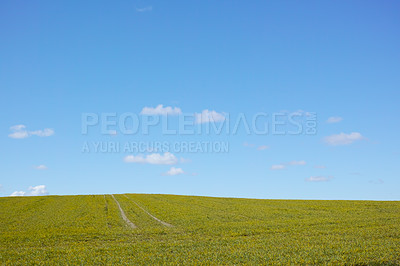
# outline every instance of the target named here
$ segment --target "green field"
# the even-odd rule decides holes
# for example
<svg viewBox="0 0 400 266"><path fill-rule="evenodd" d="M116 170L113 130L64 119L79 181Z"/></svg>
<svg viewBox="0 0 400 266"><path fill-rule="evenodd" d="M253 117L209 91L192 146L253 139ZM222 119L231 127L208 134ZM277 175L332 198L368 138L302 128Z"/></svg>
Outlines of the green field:
<svg viewBox="0 0 400 266"><path fill-rule="evenodd" d="M266 200L161 195L126 194L115 196L126 216L137 228L130 227L123 218L116 202L111 195L20 197L0 197L0 261L1 265L32 264L166 264L322 264L400 264L400 202L345 201ZM150 214L159 219L154 219Z"/></svg>

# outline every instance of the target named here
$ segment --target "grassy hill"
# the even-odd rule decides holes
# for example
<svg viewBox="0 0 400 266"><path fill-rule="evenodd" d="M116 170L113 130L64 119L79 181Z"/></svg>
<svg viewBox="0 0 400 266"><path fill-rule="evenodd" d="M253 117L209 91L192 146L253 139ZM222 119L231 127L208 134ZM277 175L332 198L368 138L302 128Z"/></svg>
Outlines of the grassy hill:
<svg viewBox="0 0 400 266"><path fill-rule="evenodd" d="M176 263L185 264L269 264L273 263L318 264L322 263L343 264L400 264L400 202L344 201L264 200L161 195L126 194L113 197L109 195L22 197L10 197L0 198L0 261L2 265L36 263L51 264L55 263L84 264L113 264L117 263L146 264ZM134 226L128 224L120 210L119 205L127 218Z"/></svg>

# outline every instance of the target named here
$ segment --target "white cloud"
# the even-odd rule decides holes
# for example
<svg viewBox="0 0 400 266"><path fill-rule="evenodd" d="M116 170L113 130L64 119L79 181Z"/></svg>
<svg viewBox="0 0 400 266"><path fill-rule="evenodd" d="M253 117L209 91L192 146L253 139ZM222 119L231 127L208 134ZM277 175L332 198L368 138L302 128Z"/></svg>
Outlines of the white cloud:
<svg viewBox="0 0 400 266"><path fill-rule="evenodd" d="M292 161L285 163L278 164L274 165L272 165L270 169L273 170L281 170L286 169L287 166L304 165L306 164L306 161L302 160L298 161Z"/></svg>
<svg viewBox="0 0 400 266"><path fill-rule="evenodd" d="M308 116L306 117L313 115L311 114L315 114L316 113L306 111L299 109L299 110L291 112L291 111L286 110L282 110L278 113L281 113L292 116Z"/></svg>
<svg viewBox="0 0 400 266"><path fill-rule="evenodd" d="M17 191L13 192L10 196L37 196L48 195L48 192L45 185L40 185L36 186L31 186L29 187L27 192L25 191Z"/></svg>
<svg viewBox="0 0 400 266"><path fill-rule="evenodd" d="M286 166L282 164L277 164L279 165L273 165L271 166L271 170L281 170L286 168Z"/></svg>
<svg viewBox="0 0 400 266"><path fill-rule="evenodd" d="M137 13L138 12L141 12L152 11L152 6L149 6L141 8L136 8Z"/></svg>
<svg viewBox="0 0 400 266"><path fill-rule="evenodd" d="M17 131L19 132L14 132L8 135L11 138L18 139L27 138L29 135L27 131Z"/></svg>
<svg viewBox="0 0 400 266"><path fill-rule="evenodd" d="M224 114L213 111L215 110L210 111L207 109L206 109L201 112L203 113L195 113L195 122L198 124L204 123L219 122L223 121L226 119Z"/></svg>
<svg viewBox="0 0 400 266"><path fill-rule="evenodd" d="M129 155L124 158L124 161L128 163L141 163L154 164L169 165L178 163L178 158L174 155L172 153L166 152L163 155L158 153L155 153L144 156L142 155L133 156L135 155Z"/></svg>
<svg viewBox="0 0 400 266"><path fill-rule="evenodd" d="M48 194L48 192L45 185L37 185L39 186L29 187L29 192L27 193L31 196L35 196L46 195Z"/></svg>
<svg viewBox="0 0 400 266"><path fill-rule="evenodd" d="M343 118L341 117L329 117L326 122L329 123L337 123L343 120Z"/></svg>
<svg viewBox="0 0 400 266"><path fill-rule="evenodd" d="M177 107L173 107L167 106L165 107L161 104L154 108L152 107L144 107L141 112L140 114L145 115L178 115L182 113L181 109Z"/></svg>
<svg viewBox="0 0 400 266"><path fill-rule="evenodd" d="M27 138L29 135L25 128L27 127L24 125L17 125L10 127L10 130L14 132L8 135L11 139L12 138L18 139Z"/></svg>
<svg viewBox="0 0 400 266"><path fill-rule="evenodd" d="M38 130L29 132L30 135L36 135L42 137L46 137L54 135L54 130L52 129L46 128L43 130Z"/></svg>
<svg viewBox="0 0 400 266"><path fill-rule="evenodd" d="M185 173L182 168L180 168L170 167L172 168L163 175L166 175L171 176L183 174Z"/></svg>
<svg viewBox="0 0 400 266"><path fill-rule="evenodd" d="M9 196L25 196L26 194L26 192L24 191L15 191Z"/></svg>
<svg viewBox="0 0 400 266"><path fill-rule="evenodd" d="M10 127L10 130L15 131L20 131L25 129L27 127L24 125L17 125Z"/></svg>
<svg viewBox="0 0 400 266"><path fill-rule="evenodd" d="M300 161L292 161L286 164L291 165L305 165L306 163L306 161L302 160Z"/></svg>
<svg viewBox="0 0 400 266"><path fill-rule="evenodd" d="M27 131L25 125L16 125L9 128L11 129L9 130L13 131L12 133L8 135L11 138L19 139L26 138L30 136L34 135L42 137L46 137L54 135L54 130L49 128L46 128L42 130L31 131Z"/></svg>
<svg viewBox="0 0 400 266"><path fill-rule="evenodd" d="M258 147L257 150L261 150L259 151L269 149L269 146L265 145L262 145Z"/></svg>
<svg viewBox="0 0 400 266"><path fill-rule="evenodd" d="M356 132L353 132L349 134L342 133L325 137L324 140L328 145L336 146L339 145L347 145L359 140L365 139L360 133Z"/></svg>
<svg viewBox="0 0 400 266"><path fill-rule="evenodd" d="M311 177L304 179L308 182L325 182L330 180L334 177L330 176L311 176Z"/></svg>
<svg viewBox="0 0 400 266"><path fill-rule="evenodd" d="M315 165L314 168L320 169L324 169L327 167L324 165Z"/></svg>
<svg viewBox="0 0 400 266"><path fill-rule="evenodd" d="M46 170L49 168L47 166L43 165L42 165L35 166L35 169L40 170Z"/></svg>

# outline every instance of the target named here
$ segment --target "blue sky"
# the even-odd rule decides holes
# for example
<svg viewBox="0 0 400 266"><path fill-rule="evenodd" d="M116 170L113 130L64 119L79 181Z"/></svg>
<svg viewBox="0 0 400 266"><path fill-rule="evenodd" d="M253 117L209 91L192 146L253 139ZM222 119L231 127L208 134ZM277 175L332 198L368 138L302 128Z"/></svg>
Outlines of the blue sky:
<svg viewBox="0 0 400 266"><path fill-rule="evenodd" d="M318 1L119 1L115 2L103 1L1 1L0 6L0 130L1 134L0 195L85 194L112 193L163 193L262 198L303 199L400 199L400 142L398 138L400 105L400 22L398 1L337 1L330 3ZM317 132L281 135L247 133L242 125L236 133L198 133L199 127L235 122L243 114L250 120L260 113L269 115L263 122L272 123L273 114L283 114L286 134L292 128L285 119L292 115L305 129L307 120L316 114ZM152 150L144 152L83 152L84 143L112 143L123 146L127 143L183 142L228 142L228 152L207 152ZM125 114L132 113L139 119L160 119L160 123L150 128L148 134L124 134L119 124L114 128L116 135L103 133L101 118L106 113L116 113L110 120L117 120ZM192 116L194 134L165 134L162 120L167 120L169 128L177 128L184 115ZM82 134L82 114L96 114L101 122L88 128L88 134ZM200 114L215 120L195 123Z"/></svg>

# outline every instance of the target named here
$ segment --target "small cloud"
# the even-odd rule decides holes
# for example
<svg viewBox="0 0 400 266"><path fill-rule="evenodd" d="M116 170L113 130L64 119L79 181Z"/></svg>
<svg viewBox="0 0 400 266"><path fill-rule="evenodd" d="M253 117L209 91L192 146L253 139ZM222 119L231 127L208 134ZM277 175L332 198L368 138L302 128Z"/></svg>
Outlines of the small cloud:
<svg viewBox="0 0 400 266"><path fill-rule="evenodd" d="M291 113L291 115L304 116L309 116L313 113L310 112L299 109L299 110L296 111Z"/></svg>
<svg viewBox="0 0 400 266"><path fill-rule="evenodd" d="M257 150L260 150L258 151L269 149L269 146L266 145L262 145L258 147Z"/></svg>
<svg viewBox="0 0 400 266"><path fill-rule="evenodd" d="M271 166L271 170L282 170L286 168L286 166L282 164L277 164L279 165L273 165Z"/></svg>
<svg viewBox="0 0 400 266"><path fill-rule="evenodd" d="M152 11L152 6L146 6L148 7L136 8L137 13L138 12L141 12Z"/></svg>
<svg viewBox="0 0 400 266"><path fill-rule="evenodd" d="M198 124L204 123L221 122L225 120L226 118L224 114L213 111L215 110L210 111L207 109L205 110L203 110L202 113L195 113L195 122Z"/></svg>
<svg viewBox="0 0 400 266"><path fill-rule="evenodd" d="M38 130L29 132L30 135L35 135L41 137L45 137L52 136L54 134L54 130L52 129L47 128L43 130Z"/></svg>
<svg viewBox="0 0 400 266"><path fill-rule="evenodd" d="M261 145L257 147L257 150L261 151L264 150L271 148L270 147L266 145ZM256 147L256 145L251 143L245 142L244 141L243 146L246 147L252 148Z"/></svg>
<svg viewBox="0 0 400 266"><path fill-rule="evenodd" d="M302 160L300 161L292 161L285 163L278 164L276 165L272 165L270 169L273 170L281 170L286 169L287 165L288 166L305 165L306 163L306 161Z"/></svg>
<svg viewBox="0 0 400 266"><path fill-rule="evenodd" d="M27 192L25 191L17 191L13 192L10 196L39 196L48 195L48 192L45 185L40 185L36 186L31 186L29 187Z"/></svg>
<svg viewBox="0 0 400 266"><path fill-rule="evenodd" d="M310 182L325 182L330 180L334 178L331 176L312 176L310 177L305 179L305 181Z"/></svg>
<svg viewBox="0 0 400 266"><path fill-rule="evenodd" d="M286 164L291 165L305 165L306 163L306 161L302 160L300 161L292 161Z"/></svg>
<svg viewBox="0 0 400 266"><path fill-rule="evenodd" d="M324 165L315 165L314 168L320 169L324 169L327 167Z"/></svg>
<svg viewBox="0 0 400 266"><path fill-rule="evenodd" d="M29 192L27 193L31 196L35 196L46 195L48 194L48 192L45 185L40 185L33 187L29 187Z"/></svg>
<svg viewBox="0 0 400 266"><path fill-rule="evenodd" d="M329 117L326 122L329 123L337 123L343 120L343 118L341 117Z"/></svg>
<svg viewBox="0 0 400 266"><path fill-rule="evenodd" d="M342 133L325 137L324 140L325 143L332 146L343 145L348 145L353 143L353 142L365 139L360 133L356 132L353 132L349 134Z"/></svg>
<svg viewBox="0 0 400 266"><path fill-rule="evenodd" d="M12 133L8 135L10 138L19 139L27 138L28 137L34 135L41 137L46 137L54 135L54 130L49 128L46 128L42 130L31 131L27 131L25 125L16 125L9 128L11 129L9 130L13 131Z"/></svg>
<svg viewBox="0 0 400 266"><path fill-rule="evenodd" d="M25 129L27 127L24 125L14 125L16 126L12 126L11 125L10 130L15 131L20 131Z"/></svg>
<svg viewBox="0 0 400 266"><path fill-rule="evenodd" d="M171 167L170 170L165 173L164 174L164 175L173 176L182 174L186 173L181 169L183 168L179 168Z"/></svg>
<svg viewBox="0 0 400 266"><path fill-rule="evenodd" d="M29 136L28 132L26 130L26 126L24 125L17 125L10 127L10 130L14 132L8 135L11 138L19 139L26 138Z"/></svg>
<svg viewBox="0 0 400 266"><path fill-rule="evenodd" d="M42 165L35 166L35 169L40 170L46 170L49 168L47 166L43 165Z"/></svg>
<svg viewBox="0 0 400 266"><path fill-rule="evenodd" d="M29 135L27 131L17 131L19 132L14 132L8 135L11 138L17 139L21 139L29 137Z"/></svg>
<svg viewBox="0 0 400 266"><path fill-rule="evenodd" d="M26 192L24 191L15 191L9 196L25 196L26 194Z"/></svg>
<svg viewBox="0 0 400 266"><path fill-rule="evenodd" d="M129 155L124 158L125 163L137 163L152 164L165 165L169 165L178 163L178 158L174 155L172 153L166 152L163 154L155 153L144 156L142 155L133 156L135 155Z"/></svg>
<svg viewBox="0 0 400 266"><path fill-rule="evenodd" d="M281 110L279 113L285 114L289 116L308 116L306 117L313 115L311 114L315 114L314 112L310 112L299 109L299 110L291 112L292 111L285 110Z"/></svg>
<svg viewBox="0 0 400 266"><path fill-rule="evenodd" d="M167 106L165 107L161 104L154 108L152 107L144 107L141 112L140 114L145 115L178 115L182 113L181 109L177 107L173 107Z"/></svg>

